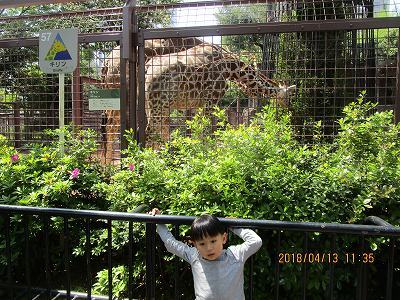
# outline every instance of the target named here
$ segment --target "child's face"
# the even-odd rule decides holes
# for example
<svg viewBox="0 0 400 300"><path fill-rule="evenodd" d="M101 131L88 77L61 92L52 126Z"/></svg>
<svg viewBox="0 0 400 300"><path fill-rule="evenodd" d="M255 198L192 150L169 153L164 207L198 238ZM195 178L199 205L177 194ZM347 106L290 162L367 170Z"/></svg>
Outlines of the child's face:
<svg viewBox="0 0 400 300"><path fill-rule="evenodd" d="M204 259L211 260L216 260L221 254L223 249L223 245L226 243L227 239L227 234L225 233L223 234L219 234L215 236L207 236L202 238L202 239L195 241L194 242L195 247L196 247L200 254Z"/></svg>

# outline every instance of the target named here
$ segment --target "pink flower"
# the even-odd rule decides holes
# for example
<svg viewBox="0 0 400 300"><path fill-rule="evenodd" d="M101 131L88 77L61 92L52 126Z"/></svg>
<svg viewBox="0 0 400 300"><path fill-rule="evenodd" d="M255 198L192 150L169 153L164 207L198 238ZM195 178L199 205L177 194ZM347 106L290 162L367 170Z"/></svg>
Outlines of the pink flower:
<svg viewBox="0 0 400 300"><path fill-rule="evenodd" d="M134 171L135 167L135 165L131 163L130 165L129 163L129 169L130 171Z"/></svg>
<svg viewBox="0 0 400 300"><path fill-rule="evenodd" d="M80 170L77 168L76 168L72 171L70 171L70 179L76 179L80 173Z"/></svg>
<svg viewBox="0 0 400 300"><path fill-rule="evenodd" d="M16 162L19 161L19 156L16 152L15 154L11 155L11 160L12 162Z"/></svg>

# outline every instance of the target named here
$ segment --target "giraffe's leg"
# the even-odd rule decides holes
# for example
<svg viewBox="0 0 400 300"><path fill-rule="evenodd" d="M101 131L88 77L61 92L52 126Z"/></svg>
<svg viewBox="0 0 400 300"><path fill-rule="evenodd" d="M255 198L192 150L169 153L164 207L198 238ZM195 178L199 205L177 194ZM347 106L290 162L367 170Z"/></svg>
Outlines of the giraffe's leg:
<svg viewBox="0 0 400 300"><path fill-rule="evenodd" d="M169 140L170 134L170 122L169 109L163 109L161 110L155 110L159 113L150 113L151 117L149 118L148 123L146 130L146 146L153 147L151 148L159 149L163 144Z"/></svg>
<svg viewBox="0 0 400 300"><path fill-rule="evenodd" d="M146 105L147 105L146 110L147 123L146 130L146 147L158 148L161 140L161 114L162 116L161 109L161 93L157 92L158 93L149 93L147 98Z"/></svg>
<svg viewBox="0 0 400 300"><path fill-rule="evenodd" d="M148 94L150 100L148 102L148 109L146 112L148 121L146 131L146 145L150 146L154 148L160 148L163 144L169 140L170 134L170 115L171 109L170 107L172 99L177 96L174 90L169 86L162 88L163 92L153 92Z"/></svg>
<svg viewBox="0 0 400 300"><path fill-rule="evenodd" d="M161 134L160 136L161 128L161 118L158 116L151 116L148 120L146 128L146 147L149 147L157 149L159 146L161 142Z"/></svg>
<svg viewBox="0 0 400 300"><path fill-rule="evenodd" d="M162 108L161 119L161 138L163 143L169 141L170 135L170 113L169 103L168 103Z"/></svg>

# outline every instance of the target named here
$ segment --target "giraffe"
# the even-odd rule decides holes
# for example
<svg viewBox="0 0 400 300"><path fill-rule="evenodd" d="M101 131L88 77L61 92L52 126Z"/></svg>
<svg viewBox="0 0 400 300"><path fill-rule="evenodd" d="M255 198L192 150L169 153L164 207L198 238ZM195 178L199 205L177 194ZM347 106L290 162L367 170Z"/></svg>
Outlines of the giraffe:
<svg viewBox="0 0 400 300"><path fill-rule="evenodd" d="M219 46L204 43L183 51L154 57L146 63L145 87L147 107L146 105L147 126L146 130L147 142L152 146L158 147L155 137L161 132L160 140L165 141L169 139L169 116L171 110L204 107L207 113L213 106L218 104L228 87L227 81L237 82L240 89L250 97L255 97L259 96L270 99L274 98L280 106L288 107L288 95L294 90L296 86L288 86L281 82L270 79L254 69L251 65L247 65L238 59L238 57Z"/></svg>
<svg viewBox="0 0 400 300"><path fill-rule="evenodd" d="M201 39L194 37L188 37L184 38L177 38L159 39L145 40L144 46L145 58L145 62L149 61L154 56L161 55L165 55L169 53L179 52L203 43ZM120 130L120 110L107 110L104 112L105 118L104 122L105 130L103 139L104 143L104 148L103 152L106 164L113 160L114 147L119 148L119 145L116 144ZM119 88L120 84L120 46L116 46L107 56L101 70L101 86L108 89L115 88Z"/></svg>

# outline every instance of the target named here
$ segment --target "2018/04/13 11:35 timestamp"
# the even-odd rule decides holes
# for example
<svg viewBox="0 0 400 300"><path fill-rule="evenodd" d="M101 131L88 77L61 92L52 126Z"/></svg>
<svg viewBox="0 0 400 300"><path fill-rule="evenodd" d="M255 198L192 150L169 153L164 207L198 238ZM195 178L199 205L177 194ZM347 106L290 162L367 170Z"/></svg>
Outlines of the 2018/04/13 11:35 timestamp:
<svg viewBox="0 0 400 300"><path fill-rule="evenodd" d="M279 252L278 255L278 261L280 264L295 263L329 263L333 264L342 263L349 264L360 263L369 264L374 263L375 259L375 254L371 252L358 253L354 252L342 253L338 253L334 252L330 253L323 253L315 252L317 253L287 252Z"/></svg>

